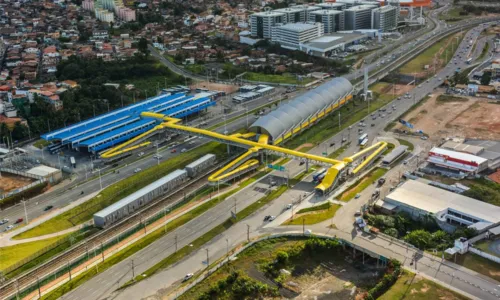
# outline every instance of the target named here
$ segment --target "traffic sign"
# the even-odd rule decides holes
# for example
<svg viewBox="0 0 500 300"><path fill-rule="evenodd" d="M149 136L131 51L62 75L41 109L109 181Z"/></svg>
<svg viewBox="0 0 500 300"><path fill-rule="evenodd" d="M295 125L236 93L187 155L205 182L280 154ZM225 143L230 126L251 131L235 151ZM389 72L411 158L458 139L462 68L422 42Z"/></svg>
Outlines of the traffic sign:
<svg viewBox="0 0 500 300"><path fill-rule="evenodd" d="M285 167L283 166L278 165L268 164L268 168L280 171L285 171Z"/></svg>

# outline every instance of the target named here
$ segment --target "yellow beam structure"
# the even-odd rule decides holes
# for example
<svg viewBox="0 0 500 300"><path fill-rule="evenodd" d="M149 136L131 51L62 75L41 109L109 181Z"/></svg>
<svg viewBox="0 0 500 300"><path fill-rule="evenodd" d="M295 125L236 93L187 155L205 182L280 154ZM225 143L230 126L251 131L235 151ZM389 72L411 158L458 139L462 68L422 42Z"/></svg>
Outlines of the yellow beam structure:
<svg viewBox="0 0 500 300"><path fill-rule="evenodd" d="M385 142L380 142L375 145L380 144L378 149L377 149L370 155L359 165L351 172L354 174L356 174L367 165L374 159L383 151L386 149L387 145L387 143Z"/></svg>

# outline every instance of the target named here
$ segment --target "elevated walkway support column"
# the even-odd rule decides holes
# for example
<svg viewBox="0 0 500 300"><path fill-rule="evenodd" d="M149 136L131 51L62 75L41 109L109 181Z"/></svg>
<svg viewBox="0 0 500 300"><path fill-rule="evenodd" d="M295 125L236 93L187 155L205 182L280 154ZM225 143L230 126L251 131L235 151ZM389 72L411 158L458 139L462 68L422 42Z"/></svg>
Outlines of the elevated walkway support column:
<svg viewBox="0 0 500 300"><path fill-rule="evenodd" d="M306 174L309 170L309 161L306 157L305 163L306 167Z"/></svg>

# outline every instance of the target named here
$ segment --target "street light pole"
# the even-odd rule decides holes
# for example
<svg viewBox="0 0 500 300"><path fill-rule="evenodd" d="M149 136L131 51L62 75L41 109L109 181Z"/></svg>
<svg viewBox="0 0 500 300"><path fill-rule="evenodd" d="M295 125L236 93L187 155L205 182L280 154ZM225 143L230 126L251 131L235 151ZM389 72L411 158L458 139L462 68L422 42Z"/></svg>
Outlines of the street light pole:
<svg viewBox="0 0 500 300"><path fill-rule="evenodd" d="M102 188L102 184L101 173L100 168L98 169L99 175L100 190L104 189Z"/></svg>
<svg viewBox="0 0 500 300"><path fill-rule="evenodd" d="M23 198L23 203L25 215L26 223L27 225L29 221L28 218L26 206L26 202Z"/></svg>

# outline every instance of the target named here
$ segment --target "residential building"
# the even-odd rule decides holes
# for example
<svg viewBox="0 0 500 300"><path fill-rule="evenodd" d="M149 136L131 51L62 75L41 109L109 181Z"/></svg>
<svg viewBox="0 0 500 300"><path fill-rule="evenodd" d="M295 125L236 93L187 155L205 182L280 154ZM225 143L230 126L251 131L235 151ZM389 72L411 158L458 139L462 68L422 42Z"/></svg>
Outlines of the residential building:
<svg viewBox="0 0 500 300"><path fill-rule="evenodd" d="M324 27L322 23L291 23L283 25L279 25L272 28L272 42L278 42L282 47L294 50L299 49L301 44L318 37L322 36L324 33Z"/></svg>
<svg viewBox="0 0 500 300"><path fill-rule="evenodd" d="M320 10L318 11L314 11L310 13L309 22L318 22L323 24L325 33L333 33L337 31L345 30L345 22L344 11L332 10Z"/></svg>
<svg viewBox="0 0 500 300"><path fill-rule="evenodd" d="M345 30L371 29L372 24L372 20L371 22L372 14L372 10L378 7L372 5L361 5L357 6L354 6L345 10L344 9L345 17Z"/></svg>
<svg viewBox="0 0 500 300"><path fill-rule="evenodd" d="M388 31L395 30L397 26L398 15L397 11L397 7L393 6L382 6L384 7L377 8L372 10L372 24L371 29L378 29L382 31Z"/></svg>
<svg viewBox="0 0 500 300"><path fill-rule="evenodd" d="M252 36L260 38L271 38L271 28L277 24L282 23L286 23L286 17L284 13L280 13L272 11L265 11L267 12L256 13L250 16L250 21Z"/></svg>

